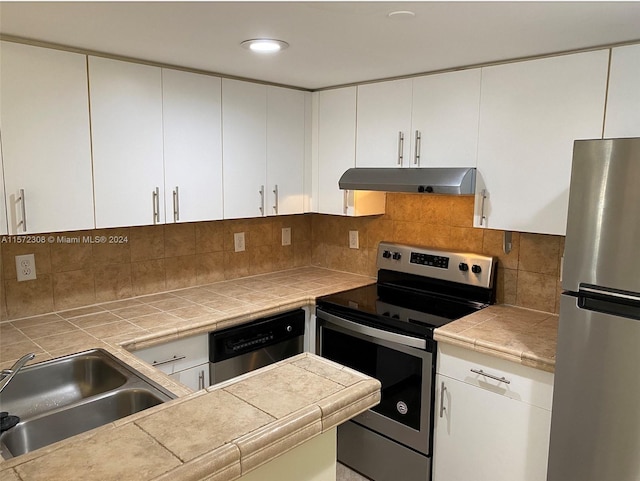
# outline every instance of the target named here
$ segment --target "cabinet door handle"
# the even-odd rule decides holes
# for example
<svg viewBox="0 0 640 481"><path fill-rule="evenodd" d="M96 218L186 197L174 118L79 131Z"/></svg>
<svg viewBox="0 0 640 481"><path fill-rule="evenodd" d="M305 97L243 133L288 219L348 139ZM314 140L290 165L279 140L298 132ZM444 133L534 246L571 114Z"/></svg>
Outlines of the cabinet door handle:
<svg viewBox="0 0 640 481"><path fill-rule="evenodd" d="M261 215L264 215L264 200L265 202L264 195L264 185L261 185L259 192L261 199L259 208Z"/></svg>
<svg viewBox="0 0 640 481"><path fill-rule="evenodd" d="M441 383L440 404L439 416L441 419L444 415L445 410L446 412L446 408L444 405L444 397L446 389L444 382Z"/></svg>
<svg viewBox="0 0 640 481"><path fill-rule="evenodd" d="M504 377L500 377L485 372L481 369L470 369L471 373L477 374L502 382L506 384L510 384L510 381L508 380L503 376Z"/></svg>
<svg viewBox="0 0 640 481"><path fill-rule="evenodd" d="M482 198L481 203L480 222L480 226L483 226L485 219L486 221L486 217L484 214L485 205L485 201L487 197L487 193L486 189L482 189L480 194Z"/></svg>
<svg viewBox="0 0 640 481"><path fill-rule="evenodd" d="M157 366L166 364L174 362L185 359L187 357L184 355L179 355L181 356L174 355L172 358L161 361L154 361L152 362L152 366Z"/></svg>
<svg viewBox="0 0 640 481"><path fill-rule="evenodd" d="M20 196L18 200L21 202L21 209L22 219L20 223L18 223L18 226L22 224L23 232L27 233L26 211L26 204L24 188L19 190Z"/></svg>
<svg viewBox="0 0 640 481"><path fill-rule="evenodd" d="M153 223L157 225L160 221L159 204L159 187L156 187L154 191L152 192L153 212Z"/></svg>
<svg viewBox="0 0 640 481"><path fill-rule="evenodd" d="M343 213L346 214L348 213L348 190L344 190L343 193Z"/></svg>
<svg viewBox="0 0 640 481"><path fill-rule="evenodd" d="M415 142L414 161L414 165L419 165L420 163L421 141L421 134L419 130L415 130Z"/></svg>
<svg viewBox="0 0 640 481"><path fill-rule="evenodd" d="M198 383L199 389L203 389L205 388L204 371L205 370L201 370L199 373L198 378Z"/></svg>
<svg viewBox="0 0 640 481"><path fill-rule="evenodd" d="M177 185L173 191L173 206L174 222L178 222L179 220L179 188Z"/></svg>
<svg viewBox="0 0 640 481"><path fill-rule="evenodd" d="M404 135L402 131L399 131L398 140L398 165L402 165L403 159L404 139Z"/></svg>
<svg viewBox="0 0 640 481"><path fill-rule="evenodd" d="M273 207L274 211L276 215L278 214L279 206L279 201L278 196L279 194L278 189L278 185L276 184L274 189L273 192L275 196L275 203Z"/></svg>

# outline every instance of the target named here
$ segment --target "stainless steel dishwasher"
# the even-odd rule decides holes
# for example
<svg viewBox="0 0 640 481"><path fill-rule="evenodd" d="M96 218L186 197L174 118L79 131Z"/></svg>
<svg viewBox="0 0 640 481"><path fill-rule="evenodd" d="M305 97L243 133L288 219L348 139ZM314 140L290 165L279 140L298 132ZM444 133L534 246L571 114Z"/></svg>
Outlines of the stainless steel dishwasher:
<svg viewBox="0 0 640 481"><path fill-rule="evenodd" d="M210 384L215 384L303 352L303 346L305 326L305 312L303 308L260 319L245 324L209 333Z"/></svg>

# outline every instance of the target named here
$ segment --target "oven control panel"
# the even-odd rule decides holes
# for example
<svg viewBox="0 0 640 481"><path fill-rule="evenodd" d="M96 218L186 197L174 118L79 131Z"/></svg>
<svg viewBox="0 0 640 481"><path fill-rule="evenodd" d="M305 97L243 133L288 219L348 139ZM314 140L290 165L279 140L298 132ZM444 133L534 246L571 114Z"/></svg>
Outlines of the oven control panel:
<svg viewBox="0 0 640 481"><path fill-rule="evenodd" d="M493 281L494 266L496 261L493 257L474 253L447 251L425 247L411 246L385 242L381 242L378 247L377 268L406 273L488 288L493 287Z"/></svg>
<svg viewBox="0 0 640 481"><path fill-rule="evenodd" d="M448 269L449 265L449 257L444 256L434 255L417 252L411 252L410 263L440 268L444 269Z"/></svg>

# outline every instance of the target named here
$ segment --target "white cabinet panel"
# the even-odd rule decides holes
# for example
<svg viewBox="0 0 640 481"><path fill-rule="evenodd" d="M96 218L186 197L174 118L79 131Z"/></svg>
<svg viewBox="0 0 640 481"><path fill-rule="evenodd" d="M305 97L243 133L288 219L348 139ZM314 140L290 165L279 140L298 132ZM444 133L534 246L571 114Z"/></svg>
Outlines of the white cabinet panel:
<svg viewBox="0 0 640 481"><path fill-rule="evenodd" d="M436 375L435 433L433 476L434 481L546 481L551 412L442 375Z"/></svg>
<svg viewBox="0 0 640 481"><path fill-rule="evenodd" d="M237 218L257 217L265 215L267 205L266 176L267 87L264 85L228 79L222 79L223 137L224 219Z"/></svg>
<svg viewBox="0 0 640 481"><path fill-rule="evenodd" d="M412 79L398 80L361 85L357 87L357 118L356 167L395 167L408 166L410 162L412 87Z"/></svg>
<svg viewBox="0 0 640 481"><path fill-rule="evenodd" d="M410 167L475 167L477 155L481 69L471 69L454 72L413 78L413 92ZM421 139L417 142L416 131Z"/></svg>
<svg viewBox="0 0 640 481"><path fill-rule="evenodd" d="M165 218L164 203L163 145L162 132L162 81L161 68L89 56L89 70L94 172L96 225L102 227L132 226L163 223ZM159 206L158 216L154 215L156 201ZM153 195L157 188L158 198Z"/></svg>
<svg viewBox="0 0 640 481"><path fill-rule="evenodd" d="M223 210L222 173L221 78L168 69L162 69L164 163L165 189L164 210L166 214L166 222L190 222L222 219Z"/></svg>
<svg viewBox="0 0 640 481"><path fill-rule="evenodd" d="M2 156L2 149L1 132L0 134L0 235L4 235L8 234L7 218L6 213L6 209L4 183L3 165Z"/></svg>
<svg viewBox="0 0 640 481"><path fill-rule="evenodd" d="M190 368L170 374L170 377L193 390L196 391L203 389L209 386L209 363L206 363Z"/></svg>
<svg viewBox="0 0 640 481"><path fill-rule="evenodd" d="M0 122L9 228L11 234L24 233L23 212L26 216L27 234L69 230L88 229L94 228L93 200L86 59L84 55L2 41L0 48ZM24 200L19 194L24 189Z"/></svg>
<svg viewBox="0 0 640 481"><path fill-rule="evenodd" d="M286 215L304 213L304 167L305 145L305 94L301 91L270 86L267 90L267 149L266 153L267 163L267 197L266 215L281 214Z"/></svg>
<svg viewBox="0 0 640 481"><path fill-rule="evenodd" d="M318 101L318 127L317 131L318 159L318 212L323 214L346 215L364 215L383 214L385 210L385 195L381 192L353 191L343 191L338 188L338 180L347 169L355 167L356 121L356 86L330 90L319 92Z"/></svg>
<svg viewBox="0 0 640 481"><path fill-rule="evenodd" d="M630 45L612 49L604 136L606 138L633 137L640 137L640 45Z"/></svg>
<svg viewBox="0 0 640 481"><path fill-rule="evenodd" d="M600 138L602 134L608 59L608 51L604 50L487 67L482 69L482 83L476 193L476 209L474 225L488 228L561 235L565 233L573 142L577 139ZM486 188L483 213L481 195Z"/></svg>

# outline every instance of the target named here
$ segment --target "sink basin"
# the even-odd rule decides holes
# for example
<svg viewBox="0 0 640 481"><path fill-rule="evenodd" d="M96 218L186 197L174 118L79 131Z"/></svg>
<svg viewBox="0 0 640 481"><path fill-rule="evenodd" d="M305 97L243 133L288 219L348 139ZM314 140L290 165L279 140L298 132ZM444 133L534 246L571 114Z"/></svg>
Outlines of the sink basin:
<svg viewBox="0 0 640 481"><path fill-rule="evenodd" d="M0 409L20 417L21 422L0 435L0 452L5 459L20 455L95 428L175 398L173 394L100 348L28 366L22 369L0 395Z"/></svg>
<svg viewBox="0 0 640 481"><path fill-rule="evenodd" d="M147 389L127 389L112 392L96 399L90 400L47 415L34 418L22 422L2 435L2 442L7 450L14 456L20 455L114 421L121 418L165 402L159 397Z"/></svg>
<svg viewBox="0 0 640 481"><path fill-rule="evenodd" d="M0 395L0 405L2 410L23 418L27 418L61 407L72 404L82 399L115 389L125 384L127 377L114 361L96 350L96 352L89 352L48 361L23 368Z"/></svg>

